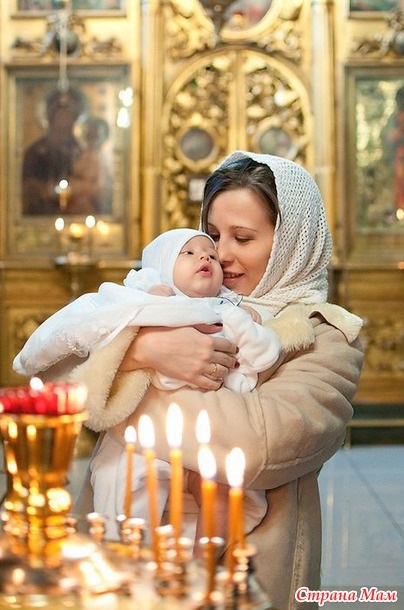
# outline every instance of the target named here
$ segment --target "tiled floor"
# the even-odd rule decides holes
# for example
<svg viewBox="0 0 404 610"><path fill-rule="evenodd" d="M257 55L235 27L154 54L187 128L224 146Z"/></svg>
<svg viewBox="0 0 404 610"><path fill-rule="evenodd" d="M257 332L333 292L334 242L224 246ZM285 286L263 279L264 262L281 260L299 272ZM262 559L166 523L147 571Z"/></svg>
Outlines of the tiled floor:
<svg viewBox="0 0 404 610"><path fill-rule="evenodd" d="M380 591L398 591L396 603L357 602L348 604L349 608L404 610L404 445L388 445L358 446L342 449L324 466L320 476L320 487L323 510L323 560L322 575L323 589L331 591L360 591L361 587L376 587ZM77 493L88 459L81 459L74 462L70 475L69 489L73 496ZM348 605L328 602L323 605L324 610L337 610ZM4 494L5 476L0 475L0 497Z"/></svg>
<svg viewBox="0 0 404 610"><path fill-rule="evenodd" d="M361 587L376 587L380 590L397 591L398 600L394 603L356 603L347 605L353 608L360 606L404 610L404 445L353 446L350 450L342 449L325 465L320 476L320 486L323 509L323 559L322 576L323 588L329 590L360 591ZM327 603L324 608L337 610L343 604Z"/></svg>

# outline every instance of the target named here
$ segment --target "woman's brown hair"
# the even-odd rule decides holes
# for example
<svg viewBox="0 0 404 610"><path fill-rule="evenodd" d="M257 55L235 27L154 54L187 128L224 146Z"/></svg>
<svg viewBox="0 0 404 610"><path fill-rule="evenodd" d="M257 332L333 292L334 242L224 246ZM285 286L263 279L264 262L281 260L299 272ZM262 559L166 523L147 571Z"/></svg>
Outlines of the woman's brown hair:
<svg viewBox="0 0 404 610"><path fill-rule="evenodd" d="M266 206L271 223L275 226L277 219L280 214L277 192L274 174L268 165L257 162L248 157L244 157L222 166L217 169L210 175L205 184L203 198L201 216L201 227L203 231L207 232L209 211L212 204L217 195L221 192L239 189L248 189L256 193Z"/></svg>

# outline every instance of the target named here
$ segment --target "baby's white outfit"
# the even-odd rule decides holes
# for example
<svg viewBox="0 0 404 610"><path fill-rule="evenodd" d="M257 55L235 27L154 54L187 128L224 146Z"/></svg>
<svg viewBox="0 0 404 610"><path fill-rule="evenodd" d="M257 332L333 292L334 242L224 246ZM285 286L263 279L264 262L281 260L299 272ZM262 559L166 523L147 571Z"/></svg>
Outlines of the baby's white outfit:
<svg viewBox="0 0 404 610"><path fill-rule="evenodd" d="M273 330L254 322L249 314L239 307L240 297L224 286L217 297L191 298L180 292L173 284L173 271L175 262L183 246L193 237L206 234L193 229L175 229L161 234L143 250L141 271L131 270L124 281L124 287L107 281L101 285L97 293L83 295L51 316L33 333L13 362L14 370L23 375L34 375L58 362L71 353L83 357L108 343L126 326L150 326L157 325L176 326L223 323L222 331L218 335L226 337L238 346L239 368L228 373L224 380L224 386L238 392L250 392L257 383L258 373L271 367L279 357L280 343L277 335ZM126 454L124 446L111 433L107 435L93 462L97 467L92 470L92 483L94 491L94 510L108 517L107 536L112 539L118 536L116 517L123 512L123 491L126 485ZM132 484L133 496L132 515L147 518L148 502L144 479L144 459L135 453ZM265 516L267 505L264 492L248 490L246 494L246 506L245 525L247 534ZM168 500L170 465L161 460L157 460L160 514L162 516ZM176 389L186 383L154 372L151 382L161 389ZM175 293L172 297L151 295L147 292L153 285L162 283L171 286ZM105 483L108 478L116 490L108 489Z"/></svg>
<svg viewBox="0 0 404 610"><path fill-rule="evenodd" d="M239 346L238 360L240 364L238 370L230 371L224 380L224 386L237 392L249 392L256 386L258 372L268 369L279 358L280 342L275 332L254 322L249 314L239 307L240 297L223 286L219 297L204 297L203 301L219 315L224 328L217 335L230 339ZM123 512L127 470L127 456L122 450L122 442L112 434L107 434L93 461L91 481L94 491L94 505L95 511L116 516L107 523L107 535L112 539L117 537L116 517ZM175 229L161 235L145 248L142 259L143 269L137 272L132 270L124 281L125 286L148 292L154 284L168 284L177 295L182 295L173 283L173 273L174 265L180 251L189 240L202 233L189 229ZM145 462L141 455L135 453L132 480L132 496L131 515L148 519L148 498L145 479ZM249 490L244 491L244 527L246 535L259 524L267 512L268 507L264 490ZM170 484L170 465L162 460L156 460L156 466L159 488L157 509L161 522L167 515ZM195 515L199 512L194 499L186 490L187 470L184 471L184 520L185 534L193 539L195 532ZM187 384L181 380L177 380L155 372L151 382L158 388L172 390ZM106 471L103 467L111 468L112 489L106 489L105 482ZM111 467L116 458L118 465L117 469ZM165 299L171 299L176 297L161 297ZM265 310L260 309L260 313L265 314Z"/></svg>

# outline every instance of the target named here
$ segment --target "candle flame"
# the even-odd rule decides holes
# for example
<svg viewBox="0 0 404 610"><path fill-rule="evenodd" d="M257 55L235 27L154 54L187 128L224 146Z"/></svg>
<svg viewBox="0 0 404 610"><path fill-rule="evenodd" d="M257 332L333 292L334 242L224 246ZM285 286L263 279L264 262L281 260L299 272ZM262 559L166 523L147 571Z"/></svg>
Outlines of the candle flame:
<svg viewBox="0 0 404 610"><path fill-rule="evenodd" d="M200 473L203 479L214 479L216 475L216 462L213 453L210 448L204 446L199 449L198 456L198 465Z"/></svg>
<svg viewBox="0 0 404 610"><path fill-rule="evenodd" d="M241 488L243 483L245 466L245 457L244 453L240 448L236 447L237 448L233 448L226 458L226 471L228 482L231 487L237 488Z"/></svg>
<svg viewBox="0 0 404 610"><path fill-rule="evenodd" d="M63 231L63 230L65 226L65 222L63 218L62 217L58 217L55 221L55 227L56 231Z"/></svg>
<svg viewBox="0 0 404 610"><path fill-rule="evenodd" d="M33 391L42 391L44 387L44 385L41 379L37 377L32 377L29 383L30 387Z"/></svg>
<svg viewBox="0 0 404 610"><path fill-rule="evenodd" d="M196 434L199 444L209 444L211 437L211 433L210 422L208 414L206 410L201 410L198 416L196 426Z"/></svg>
<svg viewBox="0 0 404 610"><path fill-rule="evenodd" d="M124 436L126 444L130 444L134 445L136 443L136 439L137 437L135 428L131 425L129 425L125 430Z"/></svg>
<svg viewBox="0 0 404 610"><path fill-rule="evenodd" d="M95 227L96 223L96 220L94 216L92 215L88 215L85 220L85 224L87 228L91 229Z"/></svg>
<svg viewBox="0 0 404 610"><path fill-rule="evenodd" d="M182 412L178 404L172 403L169 407L167 415L166 426L166 431L168 443L171 448L179 448L182 442L183 426L183 417Z"/></svg>
<svg viewBox="0 0 404 610"><path fill-rule="evenodd" d="M151 418L147 415L141 415L139 422L139 428L138 430L140 443L144 449L153 449L155 442L155 437L153 424Z"/></svg>

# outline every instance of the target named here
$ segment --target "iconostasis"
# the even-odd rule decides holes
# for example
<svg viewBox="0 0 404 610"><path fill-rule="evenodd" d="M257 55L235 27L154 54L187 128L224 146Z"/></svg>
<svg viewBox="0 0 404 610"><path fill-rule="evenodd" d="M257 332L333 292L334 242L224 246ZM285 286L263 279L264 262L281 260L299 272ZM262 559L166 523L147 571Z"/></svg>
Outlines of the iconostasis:
<svg viewBox="0 0 404 610"><path fill-rule="evenodd" d="M330 273L332 298L364 318L365 366L356 401L383 404L404 403L404 326L402 321L404 205L402 126L404 71L404 33L400 1L240 0L219 3L207 0L107 0L56 2L17 0L1 5L1 105L3 130L1 136L1 384L20 381L11 371L11 360L34 328L50 314L83 291L95 290L102 280L121 281L131 267L138 264L142 247L160 232L172 227L198 225L201 195L206 177L227 153L237 148L282 155L306 166L315 177L322 192L335 245Z"/></svg>

